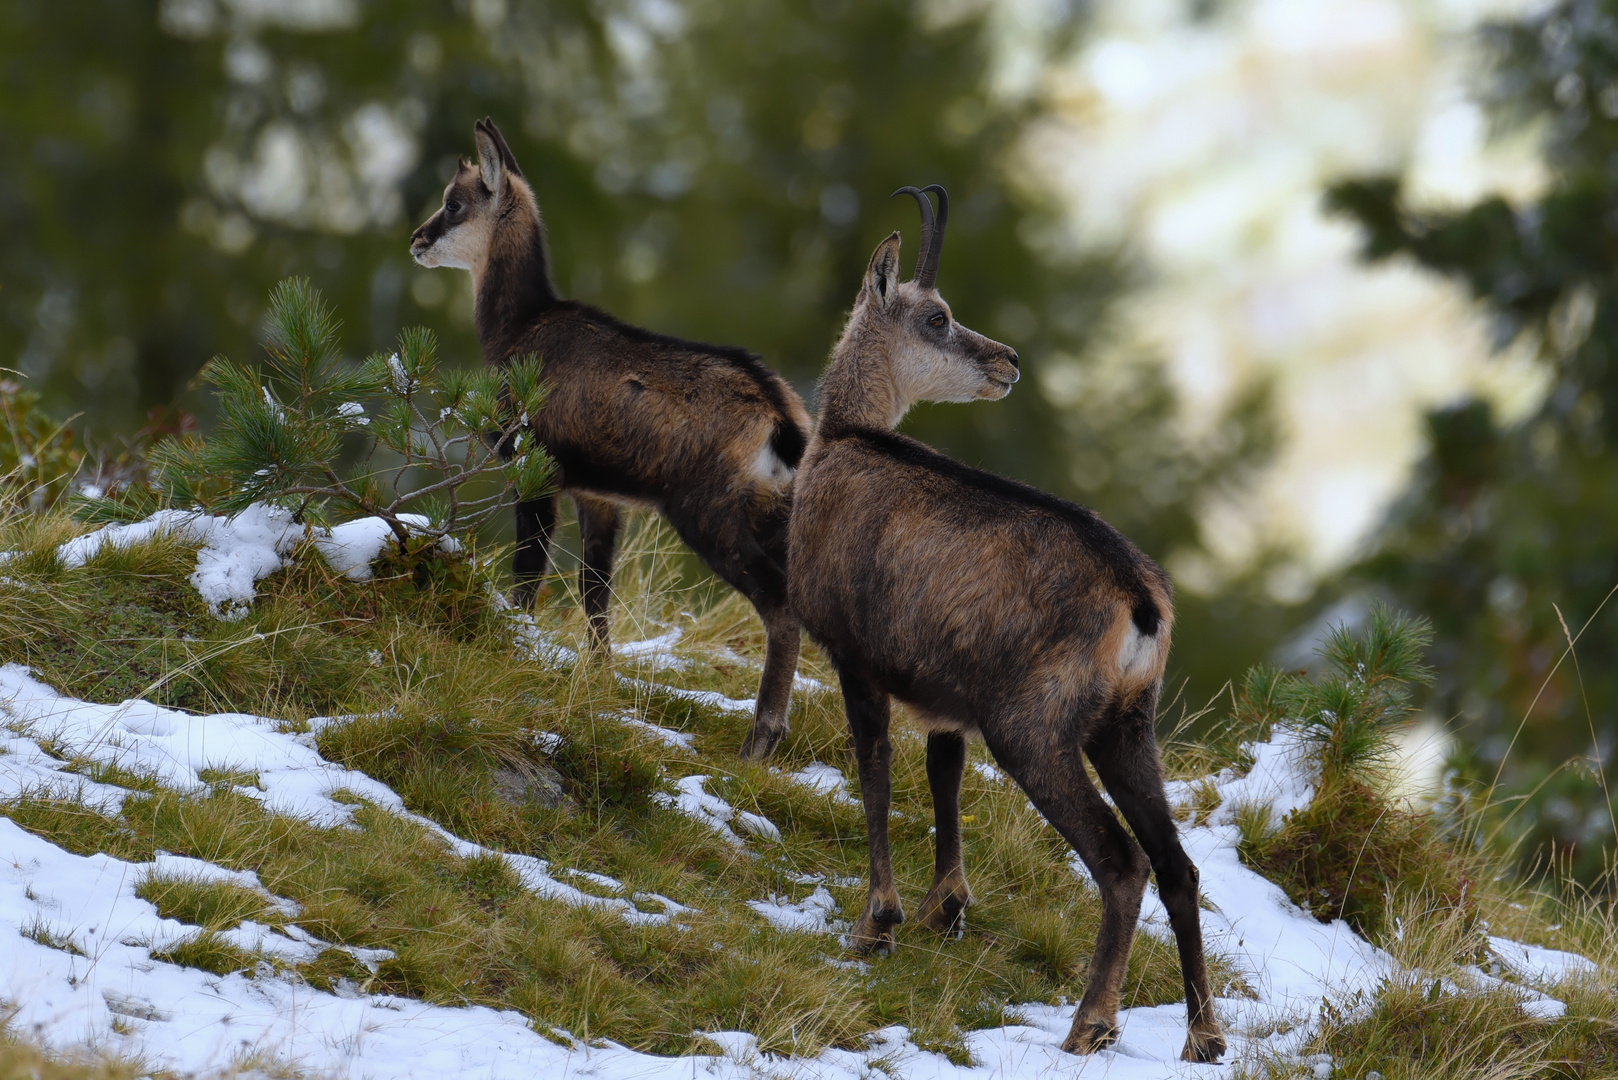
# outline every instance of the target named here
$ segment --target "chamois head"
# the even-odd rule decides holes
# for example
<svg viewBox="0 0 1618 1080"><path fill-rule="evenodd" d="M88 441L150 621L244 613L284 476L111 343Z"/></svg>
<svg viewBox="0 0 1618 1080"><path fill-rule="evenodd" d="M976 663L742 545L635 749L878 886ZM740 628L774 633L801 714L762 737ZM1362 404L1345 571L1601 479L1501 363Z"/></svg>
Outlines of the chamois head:
<svg viewBox="0 0 1618 1080"><path fill-rule="evenodd" d="M540 310L558 301L551 279L547 247L538 205L507 143L491 120L485 118L474 125L478 157L476 165L462 159L453 179L445 189L442 207L412 234L411 253L421 266L463 268L471 273L475 299L475 322L488 360L499 361L506 357L512 344Z"/></svg>
<svg viewBox="0 0 1618 1080"><path fill-rule="evenodd" d="M487 118L474 125L478 158L476 165L461 159L455 176L445 189L441 208L412 233L411 254L422 266L460 268L471 272L476 284L482 279L496 242L497 226L507 222L537 225L537 206L511 151L495 124Z"/></svg>
<svg viewBox="0 0 1618 1080"><path fill-rule="evenodd" d="M875 250L822 393L822 406L849 413L843 419L860 424L891 427L918 401L963 402L1004 398L1019 377L1017 351L957 323L935 286L948 211L948 196L939 184L927 188L903 187L892 194L911 194L918 202L922 219L920 250L913 278L900 281L900 234L895 230ZM838 368L853 376L846 395L841 390ZM927 191L938 192L939 206L936 216Z"/></svg>

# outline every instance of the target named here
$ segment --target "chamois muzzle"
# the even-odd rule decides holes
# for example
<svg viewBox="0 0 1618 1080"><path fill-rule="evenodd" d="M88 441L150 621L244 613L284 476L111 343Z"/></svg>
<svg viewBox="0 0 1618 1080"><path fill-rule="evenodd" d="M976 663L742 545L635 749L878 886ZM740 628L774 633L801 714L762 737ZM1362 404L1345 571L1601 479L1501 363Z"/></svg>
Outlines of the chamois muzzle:
<svg viewBox="0 0 1618 1080"><path fill-rule="evenodd" d="M921 214L922 224L918 256L913 280L924 289L932 289L935 285L948 215L948 195L942 185L935 184L919 189L913 186L900 187L889 198L908 193L916 199ZM936 215L931 201L926 192L937 192L939 203Z"/></svg>
<svg viewBox="0 0 1618 1080"><path fill-rule="evenodd" d="M432 216L412 233L410 249L413 258L419 259L424 253L430 249L442 233L442 227L440 222L441 211Z"/></svg>

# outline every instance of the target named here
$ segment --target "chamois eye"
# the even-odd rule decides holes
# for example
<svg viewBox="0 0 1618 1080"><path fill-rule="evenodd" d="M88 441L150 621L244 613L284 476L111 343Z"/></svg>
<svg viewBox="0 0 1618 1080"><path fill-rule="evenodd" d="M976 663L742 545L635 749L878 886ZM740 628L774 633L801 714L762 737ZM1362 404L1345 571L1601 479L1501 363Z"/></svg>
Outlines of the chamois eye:
<svg viewBox="0 0 1618 1080"><path fill-rule="evenodd" d="M928 320L929 324L935 328L941 328L946 325L947 318L942 312L933 314Z"/></svg>
<svg viewBox="0 0 1618 1080"><path fill-rule="evenodd" d="M460 201L453 199L447 199L444 204L445 211L450 214L457 214L462 208Z"/></svg>

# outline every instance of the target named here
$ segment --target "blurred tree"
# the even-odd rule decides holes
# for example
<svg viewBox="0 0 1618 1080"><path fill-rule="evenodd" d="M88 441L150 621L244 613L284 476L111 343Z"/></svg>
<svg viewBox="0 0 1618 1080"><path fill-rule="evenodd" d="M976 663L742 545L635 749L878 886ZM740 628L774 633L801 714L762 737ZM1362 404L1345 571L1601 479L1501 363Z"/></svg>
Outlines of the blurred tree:
<svg viewBox="0 0 1618 1080"><path fill-rule="evenodd" d="M191 378L212 354L254 355L269 287L283 277L302 273L317 282L349 320L346 345L357 352L388 343L404 317L434 324L445 317L408 302L407 217L437 189L442 160L423 157L421 147L461 138L462 118L518 101L520 80L490 63L483 33L450 3L218 4L210 0L165 0L161 4L97 0L69 6L38 0L17 0L0 7L0 222L9 240L0 255L0 350L54 406L116 429L131 428L146 409L181 399Z"/></svg>
<svg viewBox="0 0 1618 1080"><path fill-rule="evenodd" d="M1509 791L1534 793L1520 819L1532 857L1571 849L1586 879L1601 870L1615 840L1605 765L1618 739L1618 602L1609 602L1618 575L1618 255L1618 1L1566 0L1520 21L1490 25L1483 34L1489 76L1483 96L1500 124L1539 126L1552 183L1540 199L1518 207L1494 196L1461 211L1434 211L1408 205L1395 177L1364 178L1339 184L1327 195L1332 205L1361 223L1368 259L1404 256L1464 282L1495 318L1498 342L1533 333L1551 384L1544 401L1526 422L1502 429L1486 402L1465 402L1429 415L1429 452L1358 578L1386 587L1433 620L1436 629L1434 709L1461 718L1461 733L1483 781L1501 771ZM1564 659L1569 635L1582 632L1575 655Z"/></svg>
<svg viewBox="0 0 1618 1080"><path fill-rule="evenodd" d="M891 0L592 0L331 0L327 3L182 0L86 7L13 0L0 17L0 223L16 241L0 252L0 348L58 405L125 427L146 407L172 402L211 353L249 357L272 281L307 275L347 320L345 348L356 353L386 346L401 324L424 323L439 334L447 361L477 362L466 275L414 267L406 252L409 229L433 209L457 156L472 153L471 120L489 113L501 124L549 220L557 282L565 292L662 331L748 346L807 390L819 372L877 241L894 227L916 237L915 205L887 197L900 184L945 183L953 203L940 283L962 320L1019 348L1028 378L1004 404L918 409L906 428L954 455L1094 505L1160 559L1200 546L1198 507L1242 482L1269 447L1262 393L1249 394L1213 431L1188 436L1162 369L1150 363L1102 373L1084 360L1127 273L1122 257L1081 255L1021 154L1025 134L1046 108L1039 72L1082 31L1082 5L1044 5L1043 23L1011 26L1007 7ZM1183 600L1176 664L1203 697L1263 652L1277 629L1247 596Z"/></svg>

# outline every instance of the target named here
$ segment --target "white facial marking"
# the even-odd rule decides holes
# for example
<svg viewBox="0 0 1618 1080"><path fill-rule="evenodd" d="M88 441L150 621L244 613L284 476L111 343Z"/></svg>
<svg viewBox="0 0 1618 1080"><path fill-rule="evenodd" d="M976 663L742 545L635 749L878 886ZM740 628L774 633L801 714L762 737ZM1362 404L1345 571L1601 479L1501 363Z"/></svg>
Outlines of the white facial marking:
<svg viewBox="0 0 1618 1080"><path fill-rule="evenodd" d="M492 236L491 222L487 216L481 214L471 217L446 231L416 259L422 266L464 269L477 275L486 259Z"/></svg>
<svg viewBox="0 0 1618 1080"><path fill-rule="evenodd" d="M975 363L960 356L945 353L927 343L911 340L904 342L893 358L893 368L896 381L905 397L911 401L968 402L983 396L992 386Z"/></svg>

